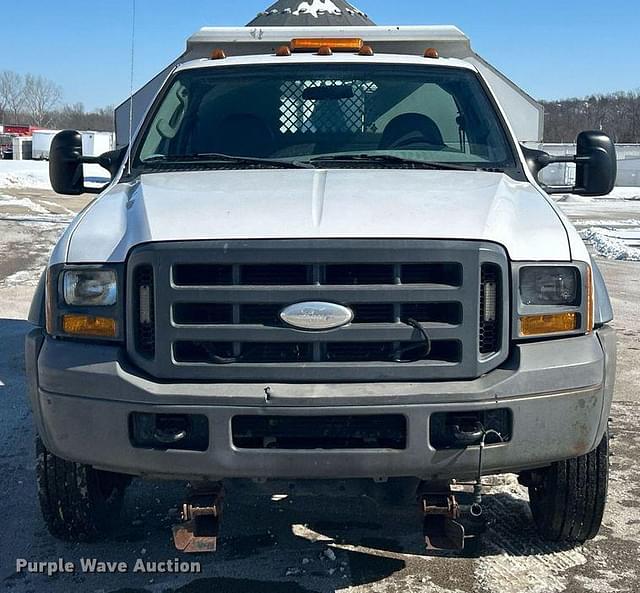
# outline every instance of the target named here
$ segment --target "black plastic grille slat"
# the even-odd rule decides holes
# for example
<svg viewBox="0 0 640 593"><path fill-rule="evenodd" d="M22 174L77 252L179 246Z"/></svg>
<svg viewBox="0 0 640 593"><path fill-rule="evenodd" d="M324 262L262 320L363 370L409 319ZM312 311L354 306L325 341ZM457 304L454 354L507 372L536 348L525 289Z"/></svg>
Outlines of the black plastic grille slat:
<svg viewBox="0 0 640 593"><path fill-rule="evenodd" d="M308 362L312 360L311 343L259 343L243 344L239 354L234 353L233 342L206 342L188 341L186 342L176 342L174 346L174 356L176 361L186 363L229 364L234 362L259 363L277 363Z"/></svg>
<svg viewBox="0 0 640 593"><path fill-rule="evenodd" d="M410 318L418 321L422 323L434 322L439 323L447 323L455 325L462 323L463 319L462 303L451 302L449 303L425 303L403 304L400 309L402 319L406 319Z"/></svg>
<svg viewBox="0 0 640 593"><path fill-rule="evenodd" d="M395 319L393 304L384 304L375 303L371 304L366 304L350 305L354 313L354 323L376 323L393 322Z"/></svg>
<svg viewBox="0 0 640 593"><path fill-rule="evenodd" d="M480 316L486 300L480 280L491 270L500 286L506 282L507 260L503 250L492 244L457 241L389 240L241 240L148 244L133 251L130 263L130 282L134 285L134 270L143 265L155 273L155 352L151 356L139 339L132 340L131 358L149 374L166 380L205 381L287 381L291 382L408 381L476 378L499 364L508 356L506 330L500 322L489 325ZM291 304L315 300L349 306L355 315L351 324L334 330L314 332L288 327L280 318L281 310ZM429 353L422 333L406 322L411 319L422 324L432 343ZM497 297L498 315L506 305L501 292ZM132 337L140 329L129 324ZM136 319L136 309L127 319ZM137 309L135 299L129 301Z"/></svg>
<svg viewBox="0 0 640 593"><path fill-rule="evenodd" d="M264 286L275 285L302 285L311 283L311 277L309 267L304 265L245 265L240 267L240 285L260 285Z"/></svg>
<svg viewBox="0 0 640 593"><path fill-rule="evenodd" d="M197 324L201 325L214 324L233 324L233 306L229 304L188 303L179 303L174 305L174 322L178 324Z"/></svg>
<svg viewBox="0 0 640 593"><path fill-rule="evenodd" d="M326 265L326 271L325 284L330 285L375 285L394 284L394 272L393 265L373 264L356 265L342 264L337 265Z"/></svg>
<svg viewBox="0 0 640 593"><path fill-rule="evenodd" d="M232 266L226 265L202 264L186 264L173 267L173 281L178 286L209 286L230 285L233 283L232 276Z"/></svg>
<svg viewBox="0 0 640 593"><path fill-rule="evenodd" d="M174 322L178 324L213 325L233 324L233 305L221 303L186 303L174 304ZM424 323L435 322L456 325L462 322L462 307L460 303L414 303L399 306L401 320L414 319ZM281 325L279 314L287 304L246 304L239 307L240 312L239 319L240 324L258 325L262 324L268 326ZM368 304L356 304L344 303L354 311L354 324L372 323L392 323L396 321L395 308L393 304L372 303Z"/></svg>
<svg viewBox="0 0 640 593"><path fill-rule="evenodd" d="M331 343L327 345L327 360L338 362L382 362L399 357L399 352L403 353L401 358L408 359L414 357L418 360L431 360L455 363L459 361L461 352L458 342L449 340L434 342L429 355L425 355L425 351L420 342L402 342L364 343L360 342L354 343Z"/></svg>
<svg viewBox="0 0 640 593"><path fill-rule="evenodd" d="M284 286L314 284L314 266L321 279L321 284L339 286L412 284L425 285L462 286L462 267L456 263L434 263L408 264L400 266L399 278L397 279L394 264L380 264L328 264L324 265L258 264L240 265L240 281L233 282L232 265L192 264L179 264L173 266L173 280L176 286L228 286L234 284L245 286Z"/></svg>
<svg viewBox="0 0 640 593"><path fill-rule="evenodd" d="M401 266L401 284L442 284L450 286L462 286L463 273L462 266L454 263L432 263L427 264L407 264Z"/></svg>

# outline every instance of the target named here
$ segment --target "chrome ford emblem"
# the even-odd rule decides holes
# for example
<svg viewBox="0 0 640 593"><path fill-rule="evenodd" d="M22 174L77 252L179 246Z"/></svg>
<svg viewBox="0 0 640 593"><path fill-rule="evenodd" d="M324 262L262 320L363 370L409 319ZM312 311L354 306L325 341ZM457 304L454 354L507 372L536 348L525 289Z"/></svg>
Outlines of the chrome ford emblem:
<svg viewBox="0 0 640 593"><path fill-rule="evenodd" d="M336 304L323 302L304 302L288 306L280 312L280 317L284 323L295 328L305 330L326 330L335 329L346 325L353 320L354 314L352 310L344 306Z"/></svg>

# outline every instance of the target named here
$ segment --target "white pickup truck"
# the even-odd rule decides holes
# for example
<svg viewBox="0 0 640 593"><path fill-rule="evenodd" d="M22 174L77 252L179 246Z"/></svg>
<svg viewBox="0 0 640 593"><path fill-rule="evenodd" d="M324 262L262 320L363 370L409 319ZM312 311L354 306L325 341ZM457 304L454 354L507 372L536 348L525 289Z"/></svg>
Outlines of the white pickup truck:
<svg viewBox="0 0 640 593"><path fill-rule="evenodd" d="M576 187L546 188L538 181L539 170L558 159L520 145L495 95L479 71L466 61L439 56L433 47L418 55L380 54L357 38L297 39L269 54L228 57L223 50L173 68L128 147L96 158L83 157L78 132L61 132L52 143L50 168L53 188L64 195L85 192L82 163L97 161L111 172L112 180L70 226L55 248L33 305L26 351L30 398L38 433L38 480L43 515L51 534L70 539L98 537L109 525L130 477L189 480L198 485L200 498L185 505L184 522L173 530L177 546L189 552L215 547L223 479L379 482L408 485L423 505L426 541L433 547L459 548L482 530L482 475L516 472L529 490L533 517L544 539L581 543L598 533L605 505L608 473L608 421L615 375L615 338L611 306L602 278L578 234L547 194L560 191L592 196L610 193L616 178L615 148L605 134L587 131L578 137ZM450 489L452 480L472 486Z"/></svg>

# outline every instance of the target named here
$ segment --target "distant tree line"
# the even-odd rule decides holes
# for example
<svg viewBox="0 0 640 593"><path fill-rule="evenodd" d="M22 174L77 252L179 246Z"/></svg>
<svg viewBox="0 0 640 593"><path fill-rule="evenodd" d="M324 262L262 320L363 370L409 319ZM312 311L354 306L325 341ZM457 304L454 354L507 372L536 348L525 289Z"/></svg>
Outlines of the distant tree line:
<svg viewBox="0 0 640 593"><path fill-rule="evenodd" d="M62 88L54 82L42 76L29 74L24 75L8 70L0 72L0 124L29 125L42 128L91 130L98 131L113 131L114 126L113 115L113 107L109 106L89 112L86 111L82 103L62 104Z"/></svg>
<svg viewBox="0 0 640 593"><path fill-rule="evenodd" d="M42 76L29 74L23 75L9 70L0 72L0 123L29 125L61 129L67 128L85 130L114 131L113 106L108 106L87 113L82 103L62 104L62 88L54 82ZM542 102L545 108L545 142L569 143L574 142L579 132L585 130L603 130L619 143L640 143L640 89L632 91L592 95L587 97Z"/></svg>
<svg viewBox="0 0 640 593"><path fill-rule="evenodd" d="M574 142L579 132L586 130L600 130L611 136L616 143L640 143L640 89L632 91L593 95L589 97L543 102L545 109L545 141L553 143L567 143Z"/></svg>

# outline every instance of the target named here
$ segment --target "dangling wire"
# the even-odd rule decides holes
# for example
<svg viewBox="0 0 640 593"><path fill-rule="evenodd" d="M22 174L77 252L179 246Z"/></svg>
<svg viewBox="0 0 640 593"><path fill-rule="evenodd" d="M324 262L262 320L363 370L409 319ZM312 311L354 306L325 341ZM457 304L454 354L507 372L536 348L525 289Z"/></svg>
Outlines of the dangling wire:
<svg viewBox="0 0 640 593"><path fill-rule="evenodd" d="M136 0L132 0L132 11L131 34L131 55L130 86L129 109L129 138L128 149L129 153L127 174L131 175L131 155L133 135L133 109L134 87L135 57L135 43L136 21Z"/></svg>
<svg viewBox="0 0 640 593"><path fill-rule="evenodd" d="M409 318L402 322L417 330L421 335L423 341L403 347L396 348L391 354L391 361L398 363L413 363L428 358L432 350L432 343L430 337L423 325L415 319ZM412 353L412 356L407 356Z"/></svg>

